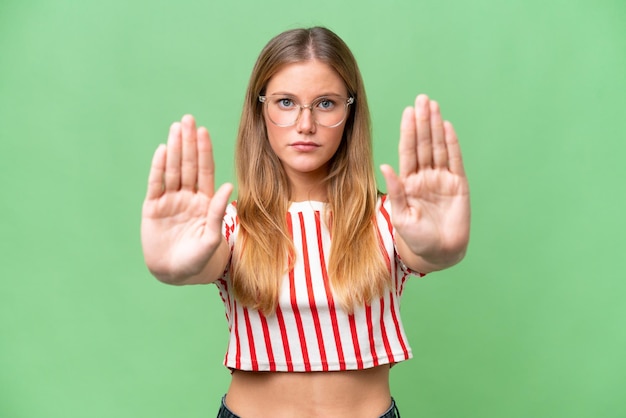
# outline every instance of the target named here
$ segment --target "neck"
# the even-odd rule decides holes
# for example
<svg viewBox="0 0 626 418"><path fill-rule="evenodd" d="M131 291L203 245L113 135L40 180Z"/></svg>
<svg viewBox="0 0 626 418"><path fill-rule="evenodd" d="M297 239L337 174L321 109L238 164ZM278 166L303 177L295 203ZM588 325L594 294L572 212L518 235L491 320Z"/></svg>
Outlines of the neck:
<svg viewBox="0 0 626 418"><path fill-rule="evenodd" d="M290 186L290 200L295 202L304 201L316 201L327 202L327 184L321 180L326 176L314 176L303 174L305 175L293 175L289 176Z"/></svg>

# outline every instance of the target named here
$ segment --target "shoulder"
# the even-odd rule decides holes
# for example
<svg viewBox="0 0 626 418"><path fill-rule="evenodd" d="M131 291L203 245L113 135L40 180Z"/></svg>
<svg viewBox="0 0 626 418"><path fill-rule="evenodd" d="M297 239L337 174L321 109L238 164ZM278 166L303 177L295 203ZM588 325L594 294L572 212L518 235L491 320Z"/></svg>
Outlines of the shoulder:
<svg viewBox="0 0 626 418"><path fill-rule="evenodd" d="M383 240L385 242L394 242L395 238L395 231L392 223L391 208L390 202L386 194L379 194L375 211L375 223L377 227L379 235Z"/></svg>
<svg viewBox="0 0 626 418"><path fill-rule="evenodd" d="M233 201L228 204L225 210L223 221L223 228L226 236L234 231L239 222L237 211L237 201Z"/></svg>
<svg viewBox="0 0 626 418"><path fill-rule="evenodd" d="M387 194L379 193L377 199L376 207L376 211L377 215L382 215L390 217L391 211L391 204Z"/></svg>
<svg viewBox="0 0 626 418"><path fill-rule="evenodd" d="M226 209L225 214L232 214L236 215L237 213L237 202L238 201L234 200L227 205Z"/></svg>

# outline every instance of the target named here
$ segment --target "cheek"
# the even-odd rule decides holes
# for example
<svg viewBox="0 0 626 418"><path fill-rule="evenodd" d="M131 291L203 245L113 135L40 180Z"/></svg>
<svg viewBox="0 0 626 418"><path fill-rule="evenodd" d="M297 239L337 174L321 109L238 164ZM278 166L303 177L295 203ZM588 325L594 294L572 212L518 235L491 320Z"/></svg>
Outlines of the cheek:
<svg viewBox="0 0 626 418"><path fill-rule="evenodd" d="M343 129L338 129L337 132L333 132L331 139L331 141L334 145L336 150L337 149L339 148L342 142L343 138Z"/></svg>
<svg viewBox="0 0 626 418"><path fill-rule="evenodd" d="M270 126L267 126L266 131L269 144L273 151L276 152L277 149L280 145L280 141L281 137L280 132Z"/></svg>
<svg viewBox="0 0 626 418"><path fill-rule="evenodd" d="M337 134L333 136L333 142L334 148L332 154L333 158L337 156L338 153L341 153L345 158L348 153L348 149L347 138L344 137L342 128Z"/></svg>

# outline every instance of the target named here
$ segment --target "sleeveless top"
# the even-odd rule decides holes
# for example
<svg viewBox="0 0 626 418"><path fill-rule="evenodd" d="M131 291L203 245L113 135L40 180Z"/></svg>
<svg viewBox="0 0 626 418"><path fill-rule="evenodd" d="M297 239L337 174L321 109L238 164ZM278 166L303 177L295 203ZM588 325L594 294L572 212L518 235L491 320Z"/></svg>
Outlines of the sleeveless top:
<svg viewBox="0 0 626 418"><path fill-rule="evenodd" d="M215 282L224 305L230 333L224 364L227 368L250 371L284 371L295 372L355 370L396 363L413 357L400 317L400 301L407 278L412 274L422 275L411 271L403 264L396 251L388 198L384 195L378 198L376 216L379 233L385 248L384 257L392 276L393 289L389 289L380 299L373 300L370 305L356 307L351 315L335 302L326 271L330 247L330 234L324 222L324 203L313 201L291 203L287 215L287 223L295 246L296 256L294 268L282 278L278 306L274 315L266 316L256 310L241 305L230 292L230 268ZM236 203L232 203L227 208L223 223L223 232L232 253L238 230Z"/></svg>

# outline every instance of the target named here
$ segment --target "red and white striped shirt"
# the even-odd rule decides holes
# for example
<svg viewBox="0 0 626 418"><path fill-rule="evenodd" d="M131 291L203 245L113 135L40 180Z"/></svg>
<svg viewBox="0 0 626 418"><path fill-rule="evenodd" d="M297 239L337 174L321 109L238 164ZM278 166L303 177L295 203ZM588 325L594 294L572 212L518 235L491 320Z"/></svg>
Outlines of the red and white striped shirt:
<svg viewBox="0 0 626 418"><path fill-rule="evenodd" d="M385 256L392 275L393 288L369 306L356 307L353 314L348 314L334 300L326 270L330 246L330 234L323 220L324 202L292 202L287 215L287 223L292 236L296 252L295 266L283 279L276 313L267 317L258 311L242 306L230 292L230 269L216 283L224 304L230 332L230 338L224 363L227 368L251 371L331 371L363 369L410 359L412 355L400 317L400 300L408 275L413 274L399 259L395 248L390 213L390 202L382 195L377 204L377 225L386 250ZM223 231L232 252L238 229L236 206L231 204L227 209L223 225Z"/></svg>

